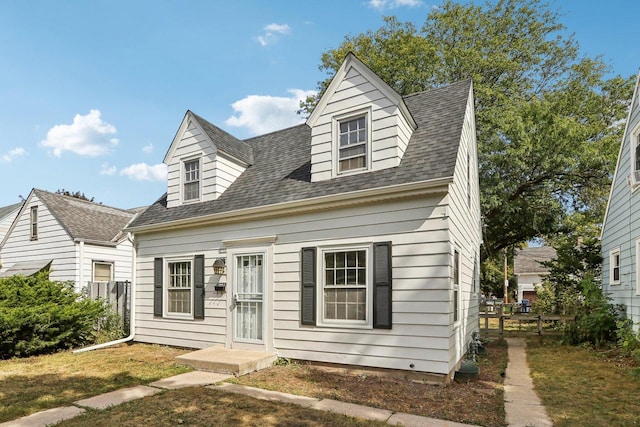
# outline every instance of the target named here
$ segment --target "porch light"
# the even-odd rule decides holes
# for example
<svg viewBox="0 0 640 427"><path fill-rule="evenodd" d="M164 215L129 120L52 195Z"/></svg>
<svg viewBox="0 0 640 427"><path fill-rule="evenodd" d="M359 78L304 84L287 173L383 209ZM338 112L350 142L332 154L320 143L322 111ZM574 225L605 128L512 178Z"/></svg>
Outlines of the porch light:
<svg viewBox="0 0 640 427"><path fill-rule="evenodd" d="M225 275L226 271L226 262L225 258L218 258L214 261L213 266L213 268L214 274L219 275Z"/></svg>

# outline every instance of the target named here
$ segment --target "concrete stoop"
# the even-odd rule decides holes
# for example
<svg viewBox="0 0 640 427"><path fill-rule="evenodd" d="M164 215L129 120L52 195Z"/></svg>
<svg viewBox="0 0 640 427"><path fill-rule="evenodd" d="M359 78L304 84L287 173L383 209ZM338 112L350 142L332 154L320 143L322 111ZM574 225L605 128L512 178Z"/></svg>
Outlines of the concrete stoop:
<svg viewBox="0 0 640 427"><path fill-rule="evenodd" d="M240 376L252 372L270 367L277 358L276 354L254 351L234 349L229 349L221 347L210 347L175 357L176 364L190 367L194 369L218 373L229 374Z"/></svg>

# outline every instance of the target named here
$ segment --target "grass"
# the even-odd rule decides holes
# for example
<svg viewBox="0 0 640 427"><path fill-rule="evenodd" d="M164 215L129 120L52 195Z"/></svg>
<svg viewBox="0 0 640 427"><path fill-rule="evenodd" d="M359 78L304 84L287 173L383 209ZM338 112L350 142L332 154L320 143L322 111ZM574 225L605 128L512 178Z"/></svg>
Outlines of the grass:
<svg viewBox="0 0 640 427"><path fill-rule="evenodd" d="M212 389L199 387L168 391L113 407L104 411L92 411L56 425L62 427L85 426L90 425L94 427L109 426L129 427L148 426L167 427L176 425L195 426L215 425L226 426L341 426L349 427L386 426L386 423L356 419L337 414L306 408L291 404L253 399L243 395L231 394Z"/></svg>
<svg viewBox="0 0 640 427"><path fill-rule="evenodd" d="M506 346L503 342L496 341L487 347L488 355L480 358L480 381L467 383L454 383L447 386L424 384L409 381L370 376L331 373L308 364L292 364L284 366L276 366L235 379L230 382L277 391L320 398L327 398L400 412L466 423L488 426L505 426L505 421L502 380L507 361Z"/></svg>
<svg viewBox="0 0 640 427"><path fill-rule="evenodd" d="M118 389L146 383L187 371L189 369L174 366L174 357L188 350L141 344L134 344L75 354L67 351L51 355L0 360L0 422L11 420L36 412L68 404L77 400Z"/></svg>
<svg viewBox="0 0 640 427"><path fill-rule="evenodd" d="M557 339L549 337L529 337L527 347L528 360L536 390L547 409L555 426L640 426L640 361L627 357L621 356L618 350L594 350L587 347L562 346Z"/></svg>

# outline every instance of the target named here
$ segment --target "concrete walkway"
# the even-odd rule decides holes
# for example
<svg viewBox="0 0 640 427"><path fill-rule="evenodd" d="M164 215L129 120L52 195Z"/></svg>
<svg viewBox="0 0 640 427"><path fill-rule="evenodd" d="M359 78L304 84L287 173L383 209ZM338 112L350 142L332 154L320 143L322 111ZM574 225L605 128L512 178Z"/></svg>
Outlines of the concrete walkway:
<svg viewBox="0 0 640 427"><path fill-rule="evenodd" d="M39 412L16 420L0 423L0 427L45 427L84 413L87 408L101 410L128 401L145 397L167 390L198 386L204 386L226 392L243 394L258 399L291 403L302 406L364 419L384 421L390 424L411 427L467 427L471 425L402 413L395 413L391 411L328 399L314 398L265 390L236 384L224 383L231 375L199 371L193 371L156 381L148 385L142 385L111 392L74 402L72 405ZM507 425L515 427L524 427L553 426L540 400L534 391L529 369L526 360L525 339L508 338L508 363L504 385L505 391L505 408Z"/></svg>
<svg viewBox="0 0 640 427"><path fill-rule="evenodd" d="M193 371L157 381L150 384L137 386L107 393L74 402L73 405L40 412L15 420L1 423L0 427L45 427L79 415L85 412L87 408L100 410L132 400L152 395L167 390L198 386L209 386L210 388L227 392L243 394L258 399L291 403L310 408L370 420L385 421L390 424L411 427L472 427L470 425L391 411L327 399L312 398L222 382L233 375L213 373L201 371Z"/></svg>
<svg viewBox="0 0 640 427"><path fill-rule="evenodd" d="M505 408L507 424L511 427L541 427L554 426L547 413L545 408L534 390L529 368L526 359L526 341L522 338L507 338L508 348L508 362L504 384Z"/></svg>

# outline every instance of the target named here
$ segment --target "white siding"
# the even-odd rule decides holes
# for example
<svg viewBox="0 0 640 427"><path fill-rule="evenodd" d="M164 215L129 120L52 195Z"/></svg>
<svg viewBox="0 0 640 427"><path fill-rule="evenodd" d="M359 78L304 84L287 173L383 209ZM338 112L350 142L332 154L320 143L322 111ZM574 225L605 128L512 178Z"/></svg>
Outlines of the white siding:
<svg viewBox="0 0 640 427"><path fill-rule="evenodd" d="M371 115L371 139L370 143L371 170L378 170L398 166L403 155L413 130L407 119L401 112L400 108L355 67L351 67L333 93L326 93L328 100L312 129L312 143L311 178L314 182L332 178L336 175L337 167L337 159L332 158L338 154L332 140L338 136L334 117L365 110Z"/></svg>
<svg viewBox="0 0 640 427"><path fill-rule="evenodd" d="M460 297L461 321L456 324L453 323L453 288L451 292L450 314L451 320L450 339L450 369L454 368L468 349L468 343L473 332L478 330L479 325L478 310L479 275L478 267L474 268L474 263L479 266L481 235L479 187L475 125L472 92L470 91L454 175L454 182L450 186L450 199L449 214L451 230L451 247L450 251L451 269L451 279L453 275L453 250L458 250L460 254Z"/></svg>
<svg viewBox="0 0 640 427"><path fill-rule="evenodd" d="M182 202L181 195L183 178L182 164L185 159L201 158L201 169L200 173L201 185L201 197L199 202L215 200L226 190L245 169L245 167L226 157L217 150L215 146L201 128L187 115L184 119L188 121L182 133L179 132L172 156L168 161L167 169L168 173L167 180L167 207L179 206Z"/></svg>
<svg viewBox="0 0 640 427"><path fill-rule="evenodd" d="M76 262L76 249L74 243L66 232L42 202L33 193L19 215L15 225L0 252L0 257L4 270L17 262L52 260L50 280L77 282L79 278L77 273ZM38 206L38 240L30 240L30 211L32 206Z"/></svg>
<svg viewBox="0 0 640 427"><path fill-rule="evenodd" d="M612 298L614 303L625 305L627 314L634 320L636 330L640 321L640 294L638 284L638 278L636 250L636 240L640 238L640 187L631 188L628 181L632 179L633 169L632 158L635 148L632 139L634 133L640 131L640 100L638 96L638 87L633 101L627 125L627 131L623 139L612 189L608 203L602 238L602 252L603 260L602 277L603 289ZM610 264L609 253L616 248L620 248L620 284L610 284Z"/></svg>
<svg viewBox="0 0 640 427"><path fill-rule="evenodd" d="M136 235L138 244L136 290L136 340L198 348L214 345L230 346L227 336L227 317L231 299L230 283L226 294L215 293L211 266L216 257L221 256L222 241L269 235L278 236L273 247L273 270L267 279L268 289L272 289L272 307L266 307L270 317L265 324L273 324L273 343L268 343L280 356L318 361L449 374L451 370L450 353L452 342L450 303L450 240L445 196L432 197L361 206L244 223L202 227ZM393 291L393 328L389 330L301 326L300 321L300 252L302 247L347 244L365 244L378 241L392 241ZM158 257L205 254L205 319L192 321L153 318L153 258Z"/></svg>
<svg viewBox="0 0 640 427"><path fill-rule="evenodd" d="M19 206L16 210L8 214L4 217L0 219L0 243L1 243L9 229L20 209L20 207Z"/></svg>
<svg viewBox="0 0 640 427"><path fill-rule="evenodd" d="M85 286L89 282L93 280L93 262L96 261L104 262L113 264L113 280L118 281L132 281L132 244L127 238L116 247L112 247L87 244L83 244L82 255L78 259L82 259L83 277L81 286Z"/></svg>

